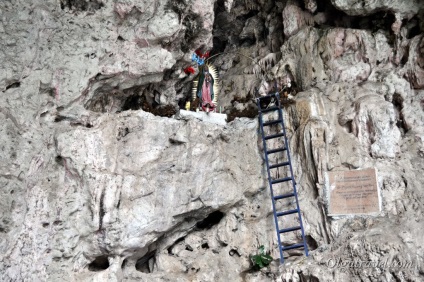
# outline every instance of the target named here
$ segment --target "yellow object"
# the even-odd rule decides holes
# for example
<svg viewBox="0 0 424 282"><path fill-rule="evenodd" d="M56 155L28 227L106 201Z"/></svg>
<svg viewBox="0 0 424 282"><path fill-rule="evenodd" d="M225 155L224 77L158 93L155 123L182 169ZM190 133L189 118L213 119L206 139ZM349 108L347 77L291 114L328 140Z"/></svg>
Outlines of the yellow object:
<svg viewBox="0 0 424 282"><path fill-rule="evenodd" d="M190 101L187 101L185 107L185 108L188 112L190 109L190 104L191 106Z"/></svg>

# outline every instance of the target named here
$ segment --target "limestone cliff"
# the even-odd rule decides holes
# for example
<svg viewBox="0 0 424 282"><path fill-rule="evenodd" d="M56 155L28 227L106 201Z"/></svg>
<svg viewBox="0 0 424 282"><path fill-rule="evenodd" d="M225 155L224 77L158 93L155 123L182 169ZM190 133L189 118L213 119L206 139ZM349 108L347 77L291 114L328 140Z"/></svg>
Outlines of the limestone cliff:
<svg viewBox="0 0 424 282"><path fill-rule="evenodd" d="M0 2L0 129L1 133L0 196L0 281L422 281L424 274L424 262L421 231L423 227L424 191L424 2L417 0L363 1L339 0L234 0L9 0ZM282 87L289 77L297 89L284 111L310 256L306 259L301 251L288 252L285 265L279 264L270 197L257 122L254 97ZM383 209L378 215L329 217L325 177L327 172L371 168L377 168ZM232 121L227 123L218 115L189 114L180 110L191 97L192 77L182 70L191 64L191 56L196 49L210 50L220 77L219 105ZM270 266L257 271L249 259L263 244L274 259ZM384 265L355 267L342 264L353 260L367 262L388 262ZM296 243L296 236L287 236L284 243ZM396 263L410 263L396 268Z"/></svg>

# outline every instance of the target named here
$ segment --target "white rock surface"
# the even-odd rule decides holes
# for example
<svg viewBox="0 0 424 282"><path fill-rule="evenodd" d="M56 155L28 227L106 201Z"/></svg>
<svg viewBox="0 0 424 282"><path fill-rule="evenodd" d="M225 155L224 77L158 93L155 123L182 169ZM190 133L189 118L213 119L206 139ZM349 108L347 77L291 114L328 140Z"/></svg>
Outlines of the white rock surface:
<svg viewBox="0 0 424 282"><path fill-rule="evenodd" d="M0 137L0 281L422 281L424 270L422 236L424 201L424 111L423 14L422 1L326 1L215 1L186 0L182 1L15 0L0 2ZM296 90L284 111L294 170L310 256L305 258L301 250L286 253L286 263L280 266L269 192L254 104L256 90L265 93L280 88L290 78ZM382 199L382 212L376 216L328 218L324 174L329 171L351 170L376 167ZM251 116L228 122L225 114L188 112L178 109L191 95L191 77L182 71L190 64L193 51L199 48L203 51L213 48L213 52L224 52L213 60L221 75L219 106L233 116ZM256 271L249 259L263 244L274 259L270 266ZM349 267L349 261L380 263L374 267ZM299 242L299 236L283 236L284 244ZM293 217L286 223L297 224Z"/></svg>

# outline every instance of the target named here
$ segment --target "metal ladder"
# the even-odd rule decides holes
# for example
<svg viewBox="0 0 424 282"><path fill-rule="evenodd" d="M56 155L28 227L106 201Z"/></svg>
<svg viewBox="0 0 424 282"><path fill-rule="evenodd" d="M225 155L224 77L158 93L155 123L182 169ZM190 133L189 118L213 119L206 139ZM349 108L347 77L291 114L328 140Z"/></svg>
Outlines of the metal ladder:
<svg viewBox="0 0 424 282"><path fill-rule="evenodd" d="M272 201L273 213L277 234L278 243L280 254L280 262L284 263L283 251L285 251L303 247L306 256L308 256L308 248L306 243L297 193L290 156L290 151L287 139L284 123L279 94L273 94L257 98L257 103L259 115L259 122L260 126L268 177ZM301 230L302 243L285 246L282 245L280 236L284 233L293 232ZM279 223L279 219L289 215L296 215L296 212L298 217L298 226L286 227L280 230ZM284 199L293 200L297 208L293 209L278 210L277 204ZM291 183L292 190L288 192L275 191L278 183ZM278 143L282 145L276 148L268 149L267 140L275 139L279 138L283 141ZM271 175L271 170L282 168L286 171L284 176L273 179ZM275 157L281 156L284 160L271 165L268 156L272 154L279 154ZM274 134L266 135L264 127L270 127L274 125L278 125L278 132ZM274 112L278 110L278 119L274 120L264 120L265 114ZM261 103L266 102L268 105L262 108ZM279 169L276 173L280 173Z"/></svg>

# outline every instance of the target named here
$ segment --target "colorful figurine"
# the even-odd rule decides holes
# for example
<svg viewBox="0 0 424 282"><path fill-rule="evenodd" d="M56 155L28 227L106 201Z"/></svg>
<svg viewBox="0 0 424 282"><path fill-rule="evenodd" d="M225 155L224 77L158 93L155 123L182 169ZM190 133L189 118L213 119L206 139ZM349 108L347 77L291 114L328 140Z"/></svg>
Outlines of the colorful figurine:
<svg viewBox="0 0 424 282"><path fill-rule="evenodd" d="M203 111L207 112L214 111L216 106L213 102L214 96L214 90L213 88L214 84L214 80L210 72L209 71L209 67L206 65L202 67L200 71L199 78L197 86L197 96L201 102L200 103L200 107L201 107Z"/></svg>

